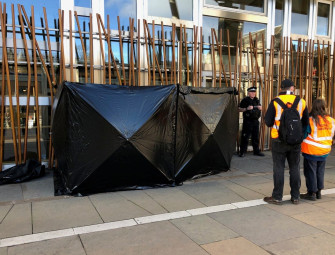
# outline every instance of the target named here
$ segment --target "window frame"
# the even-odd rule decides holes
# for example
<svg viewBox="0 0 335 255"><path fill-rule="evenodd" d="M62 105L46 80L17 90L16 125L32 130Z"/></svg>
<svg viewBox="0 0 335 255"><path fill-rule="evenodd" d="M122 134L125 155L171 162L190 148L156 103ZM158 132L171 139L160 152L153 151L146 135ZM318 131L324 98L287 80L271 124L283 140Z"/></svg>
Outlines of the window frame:
<svg viewBox="0 0 335 255"><path fill-rule="evenodd" d="M318 38L329 40L331 39L332 22L333 8L333 1L323 0L314 0L314 8L315 6L314 16L313 18L315 26L314 27L314 35L317 39ZM319 3L328 4L329 6L329 14L328 31L328 35L321 35L317 34L317 25L318 11L318 5Z"/></svg>
<svg viewBox="0 0 335 255"><path fill-rule="evenodd" d="M264 6L264 11L262 12L257 12L244 10L231 8L227 7L213 6L215 5L206 4L206 0L203 0L203 8L214 9L220 10L226 12L236 13L243 14L250 14L260 16L267 16L268 2L269 1L263 0ZM210 16L212 15L206 14L206 16ZM262 21L261 23L263 23Z"/></svg>

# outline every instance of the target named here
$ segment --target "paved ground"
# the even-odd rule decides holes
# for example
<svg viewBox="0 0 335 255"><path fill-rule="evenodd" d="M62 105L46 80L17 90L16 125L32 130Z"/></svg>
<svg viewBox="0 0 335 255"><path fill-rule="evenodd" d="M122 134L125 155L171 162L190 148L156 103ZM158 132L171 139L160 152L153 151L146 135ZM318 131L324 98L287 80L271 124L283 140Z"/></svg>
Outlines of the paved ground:
<svg viewBox="0 0 335 255"><path fill-rule="evenodd" d="M280 206L266 204L261 199L266 195L270 195L272 190L272 162L270 153L266 151L266 157L256 157L251 155L241 158L234 156L231 171L185 183L180 187L106 193L83 197L53 196L53 181L51 172L41 179L21 184L0 186L0 255L23 255L55 254L74 255L123 254L127 255L138 254L175 254L210 254L214 255L221 254L335 254L335 154L328 157L325 179L325 188L322 199L315 202L301 201L300 205L294 205L289 202L289 177L287 172L284 191L286 201ZM306 191L303 174L301 193Z"/></svg>

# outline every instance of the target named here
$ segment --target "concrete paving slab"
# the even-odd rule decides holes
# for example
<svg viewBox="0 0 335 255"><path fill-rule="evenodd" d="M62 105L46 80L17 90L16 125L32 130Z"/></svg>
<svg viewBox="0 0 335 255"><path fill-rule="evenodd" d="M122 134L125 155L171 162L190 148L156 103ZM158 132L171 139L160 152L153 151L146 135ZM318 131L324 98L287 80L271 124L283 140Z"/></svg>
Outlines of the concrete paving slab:
<svg viewBox="0 0 335 255"><path fill-rule="evenodd" d="M54 200L37 202L32 202L33 228L33 233L37 233L56 230L64 229L74 227L96 224L103 222L98 213L90 201L88 197L75 197L73 198L67 198L58 200Z"/></svg>
<svg viewBox="0 0 335 255"><path fill-rule="evenodd" d="M238 255L244 254L253 255L265 255L270 254L263 249L254 244L246 239L242 237L238 237L238 238L231 239L213 243L209 244L202 245L202 246L209 254L214 255L223 255L221 254Z"/></svg>
<svg viewBox="0 0 335 255"><path fill-rule="evenodd" d="M333 201L331 201L314 204L316 207L320 207L327 210L334 212L335 212L335 200Z"/></svg>
<svg viewBox="0 0 335 255"><path fill-rule="evenodd" d="M270 196L272 194L273 188L273 183L271 182L267 182L269 183L262 183L254 185L248 185L247 188L253 191L263 195L263 197L266 196Z"/></svg>
<svg viewBox="0 0 335 255"><path fill-rule="evenodd" d="M265 178L262 176L246 176L244 177L240 177L232 179L230 179L230 181L240 185L243 186L255 185L259 184L270 183L272 184L272 181L267 178Z"/></svg>
<svg viewBox="0 0 335 255"><path fill-rule="evenodd" d="M204 244L233 238L240 236L228 228L209 217L205 215L200 215L202 216L197 216L179 219L171 220L172 223L179 229L195 242L198 244Z"/></svg>
<svg viewBox="0 0 335 255"><path fill-rule="evenodd" d="M244 201L244 199L224 186L223 182L215 181L208 182L195 183L191 185L184 185L178 188L192 197L204 204L210 206L230 203L235 202Z"/></svg>
<svg viewBox="0 0 335 255"><path fill-rule="evenodd" d="M152 214L157 214L166 213L167 211L154 200L150 197L142 190L136 190L132 191L126 191L118 192L118 194L124 197L128 200L136 205L140 206L142 208Z"/></svg>
<svg viewBox="0 0 335 255"><path fill-rule="evenodd" d="M217 221L223 224L242 236L254 243L258 245L264 245L289 239L313 234L320 232L319 230L292 218L281 214L264 206L257 206L255 207L246 208L211 214L208 215ZM290 206L296 206L295 204Z"/></svg>
<svg viewBox="0 0 335 255"><path fill-rule="evenodd" d="M335 212L330 211L319 208L321 209L317 211L291 216L294 218L309 225L329 233L335 235Z"/></svg>
<svg viewBox="0 0 335 255"><path fill-rule="evenodd" d="M47 255L86 255L85 251L81 243L79 236L72 236L70 237L60 238L44 241L27 244L10 247L8 249L8 255Z"/></svg>
<svg viewBox="0 0 335 255"><path fill-rule="evenodd" d="M0 225L0 238L4 238L18 236L23 235L32 234L32 227L31 208L31 204L29 203L25 203L23 204L18 204L14 205L8 213L3 220Z"/></svg>
<svg viewBox="0 0 335 255"><path fill-rule="evenodd" d="M251 190L247 188L234 183L229 180L225 180L223 183L226 187L235 193L239 196L246 200L252 200L256 199L263 198L263 195L257 192Z"/></svg>
<svg viewBox="0 0 335 255"><path fill-rule="evenodd" d="M7 249L9 248L6 247L4 248L0 248L0 255L8 255Z"/></svg>
<svg viewBox="0 0 335 255"><path fill-rule="evenodd" d="M20 184L9 184L5 185L0 185L0 202L14 201L23 200L23 195L22 190Z"/></svg>
<svg viewBox="0 0 335 255"><path fill-rule="evenodd" d="M240 176L247 175L248 173L239 169L232 168L226 172L222 172L217 175L222 177L226 178L229 177Z"/></svg>
<svg viewBox="0 0 335 255"><path fill-rule="evenodd" d="M174 187L175 188L165 188L145 190L146 193L157 202L164 208L169 212L180 211L197 208L203 207L206 205L192 197L187 194L178 188Z"/></svg>
<svg viewBox="0 0 335 255"><path fill-rule="evenodd" d="M119 255L172 255L170 254L179 255L191 254L194 255L209 255L204 250L191 240L171 223L169 222L158 222L160 223L145 224L127 228L81 235L81 239L87 254L88 255L104 255L108 254Z"/></svg>
<svg viewBox="0 0 335 255"><path fill-rule="evenodd" d="M39 179L32 180L21 184L23 195L24 200L35 199L35 198L46 197L53 197L54 195L54 188L53 177L52 172L48 171L47 171L45 176Z"/></svg>
<svg viewBox="0 0 335 255"><path fill-rule="evenodd" d="M268 160L262 160L259 158L251 158L247 157L243 158L237 158L233 157L231 164L231 167L237 169L244 171L248 173L263 172L268 172L272 171L272 161Z"/></svg>
<svg viewBox="0 0 335 255"><path fill-rule="evenodd" d="M118 192L112 192L110 193L97 194L90 196L90 198L97 211L98 211L104 222L108 222L122 220L151 215L152 214L139 206L133 203L117 193Z"/></svg>
<svg viewBox="0 0 335 255"><path fill-rule="evenodd" d="M267 207L278 212L282 214L288 215L290 216L304 213L308 212L312 212L320 210L320 208L309 203L307 203L302 200L300 200L300 204L297 206L292 206L292 202L288 201L281 206L279 206L271 204L267 204L266 207Z"/></svg>
<svg viewBox="0 0 335 255"><path fill-rule="evenodd" d="M9 211L13 206L14 205L3 205L5 206L0 206L0 225Z"/></svg>
<svg viewBox="0 0 335 255"><path fill-rule="evenodd" d="M264 249L268 251L272 254L281 255L312 254L334 254L335 248L335 237L327 233L321 233L307 236L284 241L269 245L263 246Z"/></svg>

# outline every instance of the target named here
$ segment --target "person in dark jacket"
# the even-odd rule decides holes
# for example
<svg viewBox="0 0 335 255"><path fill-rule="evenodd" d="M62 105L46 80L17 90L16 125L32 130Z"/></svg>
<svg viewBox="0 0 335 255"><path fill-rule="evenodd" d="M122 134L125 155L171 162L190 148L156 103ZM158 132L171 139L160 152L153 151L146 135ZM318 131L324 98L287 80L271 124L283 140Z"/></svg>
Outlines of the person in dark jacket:
<svg viewBox="0 0 335 255"><path fill-rule="evenodd" d="M244 157L247 151L248 141L251 134L253 150L254 155L260 156L264 156L264 154L260 152L259 145L259 119L261 115L262 106L260 104L259 100L256 96L256 92L257 88L255 87L251 87L247 90L249 95L242 100L239 107L239 112L243 112L243 123L241 139L239 156Z"/></svg>
<svg viewBox="0 0 335 255"><path fill-rule="evenodd" d="M288 162L290 178L291 196L291 201L294 205L299 203L301 181L300 176L300 159L301 143L293 145L288 144L279 138L279 132L280 120L283 110L282 108L274 98L270 103L264 118L266 126L271 127L272 150L273 166L273 176L274 186L272 196L264 198L264 201L273 204L281 205L282 201L284 182L284 171L286 158ZM289 108L292 106L296 98L294 91L295 87L293 81L286 79L281 82L281 91L277 97ZM296 108L299 113L303 131L303 133L308 124L309 115L305 100L300 99L297 108Z"/></svg>

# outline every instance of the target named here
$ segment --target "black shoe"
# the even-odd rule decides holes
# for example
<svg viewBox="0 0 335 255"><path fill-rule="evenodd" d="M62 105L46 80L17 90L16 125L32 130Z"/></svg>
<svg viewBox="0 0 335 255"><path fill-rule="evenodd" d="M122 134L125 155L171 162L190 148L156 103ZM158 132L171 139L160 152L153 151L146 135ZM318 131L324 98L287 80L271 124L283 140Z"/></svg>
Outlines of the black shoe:
<svg viewBox="0 0 335 255"><path fill-rule="evenodd" d="M279 200L275 199L271 196L272 197L264 197L264 198L263 200L268 203L271 204L280 205L282 204L282 200Z"/></svg>
<svg viewBox="0 0 335 255"><path fill-rule="evenodd" d="M292 205L293 204L298 205L299 203L299 199L297 199L291 198Z"/></svg>
<svg viewBox="0 0 335 255"><path fill-rule="evenodd" d="M244 157L246 155L243 153L239 153L239 157Z"/></svg>
<svg viewBox="0 0 335 255"><path fill-rule="evenodd" d="M316 193L316 197L317 199L321 199L321 190L318 190Z"/></svg>
<svg viewBox="0 0 335 255"><path fill-rule="evenodd" d="M308 192L304 194L300 194L300 198L303 199L314 201L316 201L316 193L312 192Z"/></svg>
<svg viewBox="0 0 335 255"><path fill-rule="evenodd" d="M261 152L258 152L253 154L256 156L265 156L265 154Z"/></svg>

